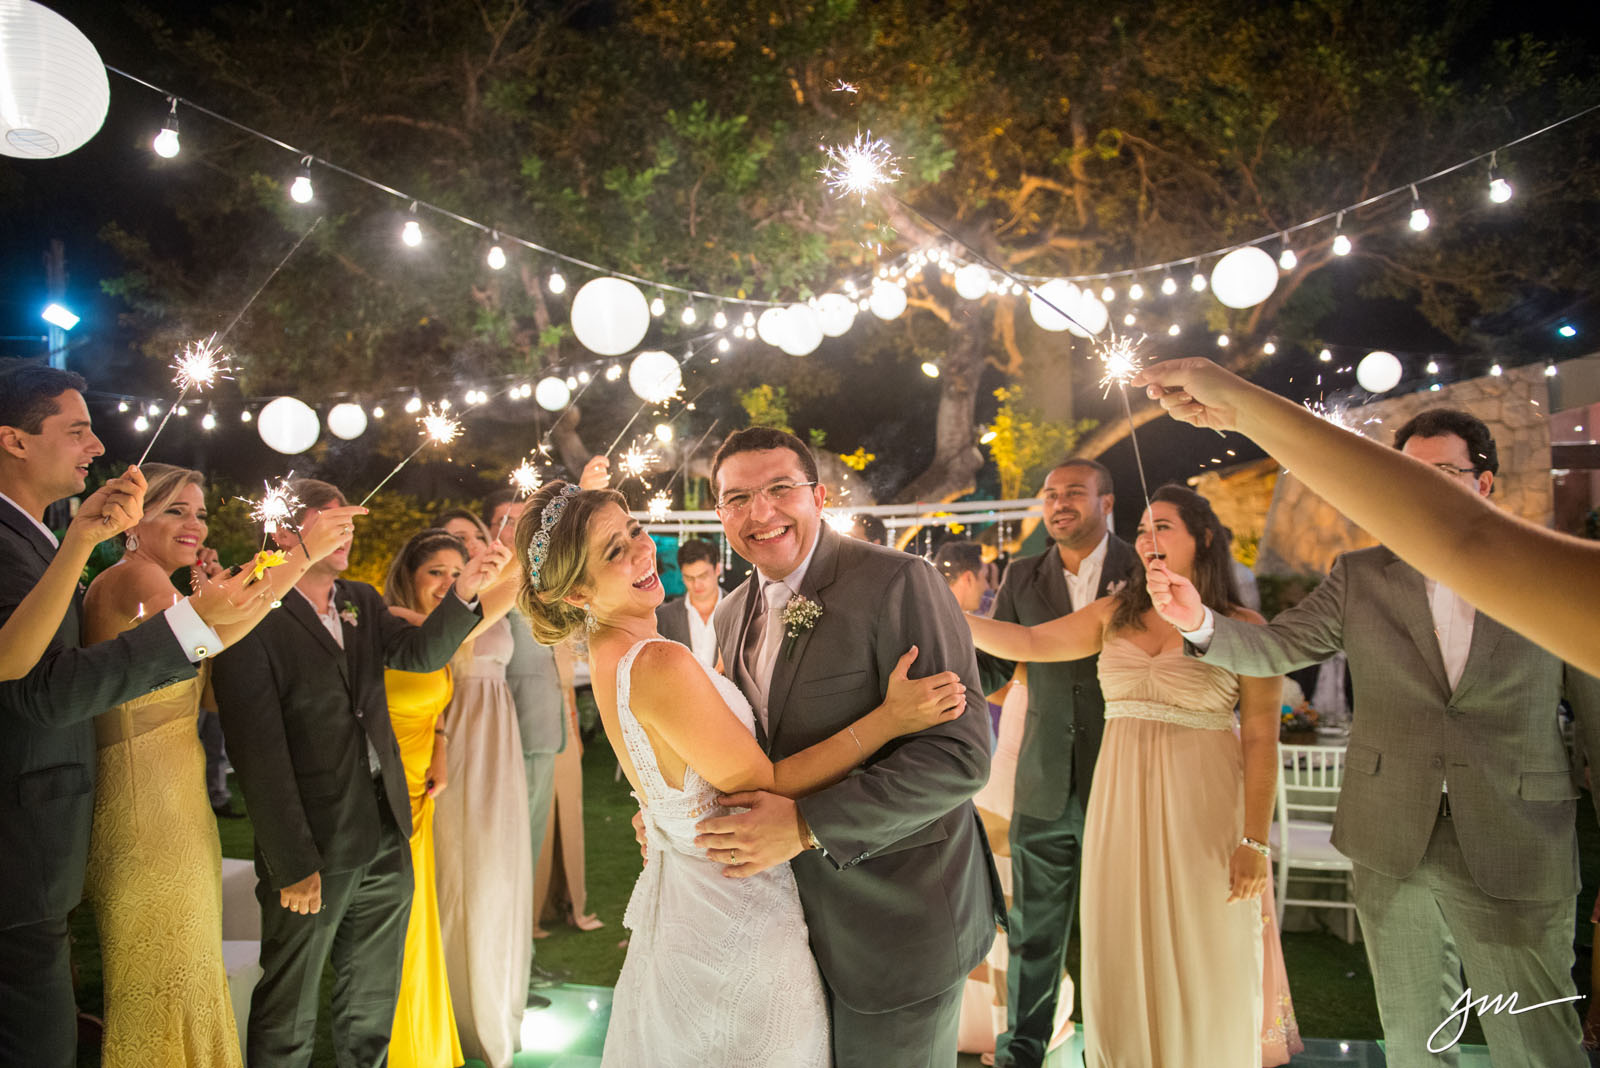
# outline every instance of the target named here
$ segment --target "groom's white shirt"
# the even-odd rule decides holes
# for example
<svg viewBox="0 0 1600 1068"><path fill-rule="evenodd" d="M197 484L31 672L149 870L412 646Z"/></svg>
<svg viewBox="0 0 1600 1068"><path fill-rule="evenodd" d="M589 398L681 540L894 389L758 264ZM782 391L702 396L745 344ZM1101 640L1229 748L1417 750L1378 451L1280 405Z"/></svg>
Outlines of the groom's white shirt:
<svg viewBox="0 0 1600 1068"><path fill-rule="evenodd" d="M757 663L751 673L751 681L758 692L751 695L763 729L768 727L768 696L777 653L781 644L781 609L776 609L768 597L769 586L780 585L787 589L785 601L799 592L820 540L820 524L811 546L802 562L783 580L770 580L757 569L759 584L754 591L755 595L766 601L764 619L765 629Z"/></svg>

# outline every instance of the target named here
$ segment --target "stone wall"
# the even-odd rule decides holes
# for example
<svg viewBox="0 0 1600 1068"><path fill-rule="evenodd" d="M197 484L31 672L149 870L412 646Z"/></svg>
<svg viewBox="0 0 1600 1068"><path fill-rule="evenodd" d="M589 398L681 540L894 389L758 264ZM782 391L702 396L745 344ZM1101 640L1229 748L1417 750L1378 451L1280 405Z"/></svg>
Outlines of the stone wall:
<svg viewBox="0 0 1600 1068"><path fill-rule="evenodd" d="M1453 407L1467 410L1487 423L1497 443L1500 465L1493 500L1501 507L1541 525L1550 525L1553 517L1548 382L1542 365L1526 365L1497 376L1488 376L1382 400L1349 411L1350 423L1375 440L1389 444L1395 429L1426 408ZM1304 572L1324 573L1337 553L1374 545L1373 539L1306 488L1299 480L1269 460L1221 472L1206 473L1190 480L1198 492L1210 498L1221 519L1242 539L1259 530L1260 548L1254 569L1261 574ZM1270 491L1270 503L1263 507L1262 498Z"/></svg>
<svg viewBox="0 0 1600 1068"><path fill-rule="evenodd" d="M1266 519L1282 469L1274 459L1265 458L1226 469L1202 473L1188 479L1189 486L1209 501L1222 523L1233 532L1235 556L1252 565L1264 534Z"/></svg>

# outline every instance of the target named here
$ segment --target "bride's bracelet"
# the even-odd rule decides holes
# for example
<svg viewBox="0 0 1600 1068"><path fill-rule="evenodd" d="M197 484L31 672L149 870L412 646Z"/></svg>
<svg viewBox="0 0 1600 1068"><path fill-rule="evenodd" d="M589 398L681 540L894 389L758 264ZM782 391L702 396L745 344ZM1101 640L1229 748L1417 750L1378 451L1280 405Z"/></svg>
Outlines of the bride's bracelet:
<svg viewBox="0 0 1600 1068"><path fill-rule="evenodd" d="M858 747L858 760L865 760L865 755L864 748L861 744L852 725L848 725L847 729L852 739Z"/></svg>
<svg viewBox="0 0 1600 1068"><path fill-rule="evenodd" d="M1271 858L1271 850L1268 844L1247 836L1241 838L1239 845L1247 847L1251 849L1270 860Z"/></svg>

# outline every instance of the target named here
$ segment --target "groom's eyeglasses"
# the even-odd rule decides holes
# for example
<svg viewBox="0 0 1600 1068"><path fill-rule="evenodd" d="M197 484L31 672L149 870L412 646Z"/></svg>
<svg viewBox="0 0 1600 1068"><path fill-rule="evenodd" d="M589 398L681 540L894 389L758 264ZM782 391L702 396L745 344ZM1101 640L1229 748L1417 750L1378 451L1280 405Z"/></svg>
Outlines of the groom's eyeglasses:
<svg viewBox="0 0 1600 1068"><path fill-rule="evenodd" d="M1476 472L1470 468L1464 468L1445 462L1439 462L1431 465L1450 476L1457 477L1468 475L1476 476Z"/></svg>
<svg viewBox="0 0 1600 1068"><path fill-rule="evenodd" d="M763 497L773 506L780 505L796 491L804 488L816 486L816 481L800 483L784 480L775 482L753 490L733 490L722 495L716 502L716 510L731 514L741 514L749 509L757 496Z"/></svg>

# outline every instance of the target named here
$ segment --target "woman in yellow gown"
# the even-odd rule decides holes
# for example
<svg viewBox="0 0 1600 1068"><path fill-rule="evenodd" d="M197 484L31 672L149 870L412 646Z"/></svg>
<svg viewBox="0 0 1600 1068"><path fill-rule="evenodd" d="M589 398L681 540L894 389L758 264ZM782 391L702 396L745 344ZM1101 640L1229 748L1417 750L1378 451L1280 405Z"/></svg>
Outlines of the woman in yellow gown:
<svg viewBox="0 0 1600 1068"><path fill-rule="evenodd" d="M406 936L400 991L390 1042L388 1064L394 1068L454 1068L464 1063L449 990L438 908L434 836L434 797L447 786L447 738L438 722L453 693L449 667L428 673L385 670L391 720L406 773L413 822L410 842L413 865L414 895ZM391 561L383 593L395 614L417 624L447 595L465 563L465 552L459 540L440 530L426 530L412 537Z"/></svg>
<svg viewBox="0 0 1600 1068"><path fill-rule="evenodd" d="M96 914L105 980L106 1022L101 1063L107 1068L238 1068L242 1060L222 955L220 843L205 784L205 755L197 733L197 715L208 672L204 663L198 675L117 706L95 718L97 761L95 803L85 888ZM186 567L216 573L215 554L204 548L207 526L202 474L153 462L142 467L148 485L142 519L128 531L122 560L100 574L89 587L83 608L87 642L105 641L172 605L180 595L169 576ZM311 563L339 542L306 528L304 544L266 574L274 599L283 596ZM225 645L242 637L270 608L267 598L249 618L217 629Z"/></svg>

